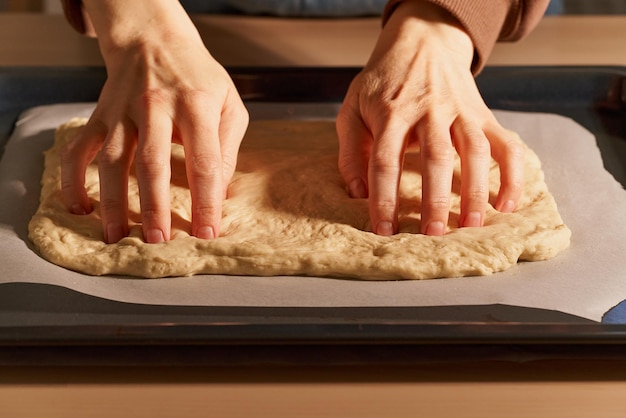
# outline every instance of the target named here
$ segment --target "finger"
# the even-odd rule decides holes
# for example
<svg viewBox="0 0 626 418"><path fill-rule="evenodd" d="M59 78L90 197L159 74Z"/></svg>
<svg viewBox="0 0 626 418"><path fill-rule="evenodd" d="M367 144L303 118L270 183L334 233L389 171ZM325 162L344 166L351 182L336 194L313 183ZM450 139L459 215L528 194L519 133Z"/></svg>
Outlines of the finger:
<svg viewBox="0 0 626 418"><path fill-rule="evenodd" d="M496 122L485 127L485 133L489 139L492 146L492 155L495 161L499 164L500 170L500 188L495 205L495 209L502 212L512 212L516 207L523 192L524 182L524 147L513 135L513 134L502 127Z"/></svg>
<svg viewBox="0 0 626 418"><path fill-rule="evenodd" d="M136 142L136 131L129 125L120 124L110 131L102 147L98 160L100 183L100 210L105 242L114 243L128 235L128 180L132 157Z"/></svg>
<svg viewBox="0 0 626 418"><path fill-rule="evenodd" d="M369 192L369 210L373 231L379 235L393 235L397 229L398 203L398 191L404 158L405 142L407 129L405 124L393 121L383 128L379 135L375 135L370 155L368 176Z"/></svg>
<svg viewBox="0 0 626 418"><path fill-rule="evenodd" d="M64 146L61 153L61 180L63 200L69 209L73 214L82 215L90 213L93 209L85 188L85 176L87 167L95 157L103 142L106 135L106 128L98 121L92 118L88 122L79 132L76 137Z"/></svg>
<svg viewBox="0 0 626 418"><path fill-rule="evenodd" d="M183 142L186 159L186 170L192 201L192 235L205 239L212 239L219 236L224 192L223 168L219 134L219 123L220 112L206 111L211 105L201 97L188 98L185 104L180 106L187 109L185 117L182 111L178 113L181 115L178 126Z"/></svg>
<svg viewBox="0 0 626 418"><path fill-rule="evenodd" d="M455 151L452 145L448 124L443 124L433 120L428 120L417 126L421 152L420 156L422 165L422 211L421 231L424 235L440 236L445 234L449 216L451 191Z"/></svg>
<svg viewBox="0 0 626 418"><path fill-rule="evenodd" d="M453 142L461 159L461 206L459 226L464 227L478 227L483 226L485 213L487 208L489 197L489 170L491 162L490 145L482 130L472 123L457 119L452 126Z"/></svg>
<svg viewBox="0 0 626 418"><path fill-rule="evenodd" d="M141 121L138 126L138 138L135 159L135 167L139 191L144 240L149 243L160 243L170 239L171 221L169 187L171 172L170 160L171 156L171 141L173 128L170 116L163 112L159 112L154 109L146 109Z"/></svg>
<svg viewBox="0 0 626 418"><path fill-rule="evenodd" d="M248 126L249 120L249 115L241 100L237 94L233 94L232 99L228 100L222 113L219 130L219 137L222 160L223 182L223 198L225 199L229 184L236 170L237 158L240 146Z"/></svg>
<svg viewBox="0 0 626 418"><path fill-rule="evenodd" d="M368 165L371 147L373 141L371 133L364 124L360 116L344 105L337 116L336 125L339 146L338 159L338 167L346 185L348 194L353 198L368 198L368 193L367 179L368 177Z"/></svg>

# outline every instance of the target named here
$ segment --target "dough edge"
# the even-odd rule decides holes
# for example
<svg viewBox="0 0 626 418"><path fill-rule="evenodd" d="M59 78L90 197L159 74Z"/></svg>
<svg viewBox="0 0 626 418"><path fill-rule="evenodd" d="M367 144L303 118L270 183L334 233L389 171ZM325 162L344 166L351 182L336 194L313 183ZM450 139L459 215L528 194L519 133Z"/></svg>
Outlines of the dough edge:
<svg viewBox="0 0 626 418"><path fill-rule="evenodd" d="M281 241L273 245L272 239L264 240L254 235L247 239L239 234L227 235L216 240L206 241L183 234L164 244L144 244L140 237L140 225L136 224L130 229L136 232L114 244L105 244L100 234L92 228L100 222L96 212L83 216L69 214L62 202L60 191L59 149L85 123L85 119L75 119L57 128L55 144L46 154L40 206L29 224L29 237L44 258L57 265L91 275L125 275L150 278L204 274L271 276L298 275L329 277L345 277L369 280L425 279L448 277L488 275L509 269L520 261L541 261L554 257L569 246L571 231L565 226L543 179L539 159L530 149L526 151L526 170L531 173L533 188L526 197L532 202L512 214L501 214L492 209L488 210L485 227L479 228L453 228L443 237L431 237L407 232L388 237L380 237L344 224L324 224L322 220L312 220L308 226L312 232L304 237L301 248L297 250ZM262 130L271 130L273 121L260 121L251 123L252 133L256 124ZM281 122L281 129L298 131L300 122ZM280 232L288 234L298 233L287 229ZM77 254L77 248L84 250Z"/></svg>

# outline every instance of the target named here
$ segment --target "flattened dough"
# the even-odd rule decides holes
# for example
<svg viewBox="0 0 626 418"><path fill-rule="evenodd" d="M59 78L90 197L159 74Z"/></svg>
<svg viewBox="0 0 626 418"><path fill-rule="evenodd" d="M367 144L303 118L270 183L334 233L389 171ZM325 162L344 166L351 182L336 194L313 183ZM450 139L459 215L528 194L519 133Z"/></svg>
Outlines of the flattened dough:
<svg viewBox="0 0 626 418"><path fill-rule="evenodd" d="M240 151L237 169L223 208L222 236L215 240L203 240L190 236L190 199L185 173L182 146L172 145L172 240L162 244L145 244L142 240L136 180L131 176L130 186L131 235L114 244L104 244L99 215L99 190L97 166L93 163L87 171L86 186L95 209L90 215L71 215L61 200L59 152L64 143L70 140L87 120L75 119L57 128L54 146L46 153L40 206L29 225L30 238L42 256L55 264L91 275L129 275L150 278L204 274L249 275L311 275L379 280L390 279L423 279L491 274L512 267L519 261L537 261L552 258L569 245L571 231L564 225L545 183L539 159L529 148L525 155L525 192L514 214L499 213L490 207L483 228L458 228L460 171L458 158L456 162L448 233L443 238L419 235L421 182L418 154L407 154L400 190L399 234L382 238L370 232L366 199L349 199L337 169L337 142L333 121L256 121L251 124ZM499 186L499 169L493 161L490 172L490 193L494 200Z"/></svg>

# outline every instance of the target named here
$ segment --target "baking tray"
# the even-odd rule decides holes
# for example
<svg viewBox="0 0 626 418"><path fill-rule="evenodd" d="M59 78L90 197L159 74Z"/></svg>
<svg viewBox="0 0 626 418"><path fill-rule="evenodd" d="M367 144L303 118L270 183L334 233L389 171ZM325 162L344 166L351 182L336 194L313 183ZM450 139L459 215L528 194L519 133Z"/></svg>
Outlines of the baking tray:
<svg viewBox="0 0 626 418"><path fill-rule="evenodd" d="M626 311L620 304L607 314L602 324L555 311L500 305L429 307L324 308L200 307L136 305L97 298L64 288L42 284L10 283L0 285L0 364L204 363L215 364L268 361L284 363L376 362L421 361L441 356L452 351L466 358L471 355L484 356L486 346L519 356L520 350L531 355L564 356L621 356L626 339ZM487 104L494 109L556 113L572 118L595 134L606 168L622 185L626 185L626 67L494 67L485 69L476 80ZM242 97L250 106L252 118L261 117L265 103L294 103L286 117L329 103L339 103L358 68L263 68L229 68ZM21 111L32 107L46 104L96 101L106 76L103 68L13 68L0 68L0 146L4 146Z"/></svg>

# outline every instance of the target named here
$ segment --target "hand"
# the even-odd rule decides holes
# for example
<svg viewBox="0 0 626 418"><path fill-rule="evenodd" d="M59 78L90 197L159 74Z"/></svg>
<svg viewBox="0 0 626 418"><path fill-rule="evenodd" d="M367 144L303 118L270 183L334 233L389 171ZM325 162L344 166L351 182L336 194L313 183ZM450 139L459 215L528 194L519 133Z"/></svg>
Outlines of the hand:
<svg viewBox="0 0 626 418"><path fill-rule="evenodd" d="M92 210L84 185L86 167L99 152L98 163L100 179L101 216L106 243L116 242L128 234L128 180L130 168L134 161L139 188L144 239L151 244L170 240L171 220L169 193L171 141L183 143L186 157L186 169L192 200L192 236L209 239L219 236L222 204L228 184L234 173L239 146L248 123L248 114L229 76L204 47L199 35L177 1L130 2L114 0L85 2L98 36L108 75L96 108L81 134L64 149L62 156L62 185L64 200L74 214L88 213Z"/></svg>
<svg viewBox="0 0 626 418"><path fill-rule="evenodd" d="M504 212L513 211L522 192L523 174L522 146L512 139L484 103L475 83L471 70L473 55L472 41L452 16L442 9L428 2L408 1L399 4L382 31L370 59L360 74L353 80L337 118L337 129L339 140L339 168L351 196L357 198L369 197L369 212L373 231L381 236L397 233L398 191L404 156L409 149L420 148L423 182L422 187L421 232L428 235L444 235L448 222L454 153L459 152L462 170L460 227L482 226L489 199L488 175L491 155L498 162L501 170L501 187L494 208Z"/></svg>

